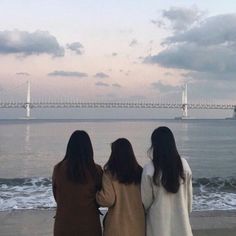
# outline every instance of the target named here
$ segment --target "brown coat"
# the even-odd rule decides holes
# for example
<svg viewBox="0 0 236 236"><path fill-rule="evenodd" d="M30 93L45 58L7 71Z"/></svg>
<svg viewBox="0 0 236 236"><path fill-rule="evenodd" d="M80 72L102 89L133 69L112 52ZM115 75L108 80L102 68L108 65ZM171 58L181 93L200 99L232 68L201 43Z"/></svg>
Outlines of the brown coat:
<svg viewBox="0 0 236 236"><path fill-rule="evenodd" d="M108 212L105 218L104 227L104 236L145 236L145 219L144 210L141 198L140 185L130 184L123 184L114 179L110 174L104 173L103 176L102 183L103 187L101 191L97 193L96 197L97 201L101 206L108 207Z"/></svg>
<svg viewBox="0 0 236 236"><path fill-rule="evenodd" d="M53 189L54 197L57 203L57 207L55 219L54 230L54 236L101 236L102 234L99 214L96 202L96 191L95 182L91 176L88 180L88 183L84 184L73 183L67 179L66 172L66 163L62 162L61 164L57 164L54 169L53 176ZM97 166L101 179L102 177L102 170L100 166Z"/></svg>

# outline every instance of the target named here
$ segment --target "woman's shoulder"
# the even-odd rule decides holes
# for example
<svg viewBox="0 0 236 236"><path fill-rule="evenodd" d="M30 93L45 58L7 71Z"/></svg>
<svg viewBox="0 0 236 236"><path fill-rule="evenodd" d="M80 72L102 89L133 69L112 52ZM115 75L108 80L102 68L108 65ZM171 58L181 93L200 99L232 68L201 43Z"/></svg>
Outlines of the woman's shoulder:
<svg viewBox="0 0 236 236"><path fill-rule="evenodd" d="M190 167L186 159L181 157L181 159L183 167L185 173L192 174L191 168Z"/></svg>
<svg viewBox="0 0 236 236"><path fill-rule="evenodd" d="M64 162L61 161L55 165L53 169L54 169L54 172L56 172L62 167L62 163Z"/></svg>
<svg viewBox="0 0 236 236"><path fill-rule="evenodd" d="M145 166L144 164L143 171L143 175L148 175L152 176L154 173L154 166L152 161L149 161Z"/></svg>
<svg viewBox="0 0 236 236"><path fill-rule="evenodd" d="M60 176L61 176L64 171L65 167L64 169L65 163L62 161L58 163L54 166L53 171L52 177L54 180Z"/></svg>

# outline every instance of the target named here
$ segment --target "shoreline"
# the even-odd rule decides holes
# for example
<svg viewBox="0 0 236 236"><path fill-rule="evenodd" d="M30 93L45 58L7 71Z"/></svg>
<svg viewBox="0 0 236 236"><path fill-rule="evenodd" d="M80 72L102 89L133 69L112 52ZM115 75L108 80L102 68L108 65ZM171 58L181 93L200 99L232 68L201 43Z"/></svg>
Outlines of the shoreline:
<svg viewBox="0 0 236 236"><path fill-rule="evenodd" d="M0 212L0 235L3 236L53 236L53 224L54 222L53 217L55 214L55 210L48 210L16 210L10 211ZM236 210L232 210L228 211L223 210L221 211L196 211L191 213L191 223L193 231L193 236L231 236L236 235Z"/></svg>

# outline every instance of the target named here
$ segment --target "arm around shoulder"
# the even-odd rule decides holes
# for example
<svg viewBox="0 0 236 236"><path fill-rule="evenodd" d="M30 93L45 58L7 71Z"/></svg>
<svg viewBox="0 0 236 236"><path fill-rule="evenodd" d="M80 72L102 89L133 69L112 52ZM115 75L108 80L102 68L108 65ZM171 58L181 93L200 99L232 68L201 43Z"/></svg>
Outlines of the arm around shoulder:
<svg viewBox="0 0 236 236"><path fill-rule="evenodd" d="M148 175L146 168L145 166L142 174L141 187L141 192L142 200L144 207L146 211L150 208L152 204L154 199L152 185L152 176Z"/></svg>
<svg viewBox="0 0 236 236"><path fill-rule="evenodd" d="M96 197L97 203L102 206L107 207L111 207L115 202L115 193L112 182L109 175L107 173L103 173L102 182L102 187L101 191L97 192Z"/></svg>
<svg viewBox="0 0 236 236"><path fill-rule="evenodd" d="M192 189L192 175L190 172L188 176L187 174L187 199L188 203L187 201L188 207L188 212L191 213L192 211L192 200L193 196Z"/></svg>
<svg viewBox="0 0 236 236"><path fill-rule="evenodd" d="M188 212L191 213L192 209L192 200L193 196L192 183L192 172L190 167L186 159L182 158L183 167L184 167L185 174L186 180L185 178L186 183L187 193L187 202Z"/></svg>

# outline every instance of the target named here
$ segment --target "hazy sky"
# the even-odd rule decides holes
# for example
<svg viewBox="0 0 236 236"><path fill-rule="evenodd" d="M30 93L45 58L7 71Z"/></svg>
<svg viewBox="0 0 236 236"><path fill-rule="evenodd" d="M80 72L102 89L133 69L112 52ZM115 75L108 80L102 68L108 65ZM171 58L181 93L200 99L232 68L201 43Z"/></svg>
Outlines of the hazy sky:
<svg viewBox="0 0 236 236"><path fill-rule="evenodd" d="M39 0L0 0L0 96L1 100L16 99L24 99L26 87L25 81L30 80L32 85L32 96L33 100L76 98L83 100L146 100L181 101L181 87L186 81L189 85L189 100L193 102L202 101L212 101L218 103L236 103L236 5L234 0L228 0L217 2L213 0L184 0L180 1L168 0L164 1L150 0L92 0Z"/></svg>

